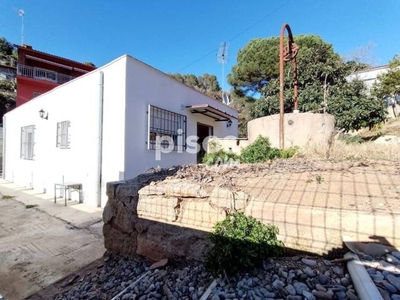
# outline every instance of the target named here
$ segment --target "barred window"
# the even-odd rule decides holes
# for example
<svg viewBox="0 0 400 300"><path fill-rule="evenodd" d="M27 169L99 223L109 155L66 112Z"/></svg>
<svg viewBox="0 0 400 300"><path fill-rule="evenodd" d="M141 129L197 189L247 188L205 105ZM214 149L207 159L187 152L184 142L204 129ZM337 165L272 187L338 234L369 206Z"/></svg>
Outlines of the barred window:
<svg viewBox="0 0 400 300"><path fill-rule="evenodd" d="M69 149L70 147L70 136L71 132L70 127L70 121L65 121L57 123L57 130L56 147L62 149Z"/></svg>
<svg viewBox="0 0 400 300"><path fill-rule="evenodd" d="M174 151L182 151L186 149L186 116L150 105L148 107L148 149L153 150L162 148L166 149L168 148Z"/></svg>
<svg viewBox="0 0 400 300"><path fill-rule="evenodd" d="M35 145L34 138L35 127L34 125L31 125L27 126L21 127L21 141L20 158L27 160L33 160L34 158L34 143Z"/></svg>

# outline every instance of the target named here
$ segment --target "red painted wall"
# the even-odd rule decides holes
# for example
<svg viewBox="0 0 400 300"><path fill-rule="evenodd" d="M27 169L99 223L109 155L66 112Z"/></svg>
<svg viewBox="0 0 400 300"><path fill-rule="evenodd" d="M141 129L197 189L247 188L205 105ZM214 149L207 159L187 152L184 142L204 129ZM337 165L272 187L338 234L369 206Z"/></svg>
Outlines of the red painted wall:
<svg viewBox="0 0 400 300"><path fill-rule="evenodd" d="M31 67L36 67L75 77L78 77L95 69L95 67L90 66L74 61L49 54L39 51L33 50L31 46L24 45L18 47L18 64ZM40 79L36 79L19 75L17 77L17 98L16 105L17 107L25 103L34 98L33 93L44 93L49 91L60 84Z"/></svg>
<svg viewBox="0 0 400 300"><path fill-rule="evenodd" d="M40 93L42 94L49 91L58 85L58 84L42 80L39 80L18 75L17 78L18 83L17 92L17 98L16 105L17 107L27 102L33 98L33 93Z"/></svg>

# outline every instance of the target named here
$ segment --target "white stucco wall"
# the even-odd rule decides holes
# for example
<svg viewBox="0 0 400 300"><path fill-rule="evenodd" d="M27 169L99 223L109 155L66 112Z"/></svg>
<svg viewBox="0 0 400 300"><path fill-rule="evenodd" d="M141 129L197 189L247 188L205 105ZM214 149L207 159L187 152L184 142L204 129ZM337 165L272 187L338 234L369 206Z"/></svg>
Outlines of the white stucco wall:
<svg viewBox="0 0 400 300"><path fill-rule="evenodd" d="M104 109L106 113L104 119L104 132L103 143L107 145L115 145L112 149L112 165L110 161L110 146L103 147L103 172L104 178L114 180L120 179L116 175L124 166L124 138L124 116L125 74L126 59L122 57L105 66L56 88L26 103L5 115L6 136L5 147L6 151L5 160L5 179L25 186L44 191L53 195L54 182L71 181L83 183L83 190L84 202L96 206L97 202L98 170L99 114L100 92L100 72L104 72ZM35 125L35 131L34 160L25 160L20 158L21 126ZM56 139L57 123L67 120L71 122L71 140L70 149L62 149L56 148ZM38 112L41 108L48 113L48 120L41 119Z"/></svg>
<svg viewBox="0 0 400 300"><path fill-rule="evenodd" d="M133 58L129 58L127 66L127 75L128 81L127 88L126 121L126 142L125 165L125 178L129 179L153 167L159 166L164 167L193 163L196 163L197 156L188 152L178 153L174 151L170 153L161 155L162 160L158 162L155 158L155 150L147 150L147 126L148 118L147 113L148 105L152 105L164 109L187 116L187 136L197 136L197 122L205 124L213 127L214 136L223 137L232 135L237 137L237 120L232 118L232 126L227 127L225 122L217 122L213 119L199 114L192 114L185 106L200 104L208 104L237 117L237 113L234 109L195 90L190 88L167 75Z"/></svg>
<svg viewBox="0 0 400 300"><path fill-rule="evenodd" d="M100 89L100 73L104 73L103 106L103 121L102 176L101 207L106 203L105 187L107 182L129 179L153 167L161 166L165 167L196 162L196 154L178 153L163 154L160 161L155 161L155 150L147 150L147 109L149 104L187 116L187 136L197 135L197 122L213 126L215 135L221 137L237 134L237 120L233 119L232 127L227 127L225 122L216 122L211 118L192 113L181 106L196 104L209 104L237 117L237 111L188 87L165 74L131 57L124 55L109 64L56 88L26 103L5 115L5 155L4 178L24 186L44 191L53 195L54 183L64 181L71 181L83 183L84 203L96 206L99 204L97 195L99 174L98 169ZM21 127L35 124L35 160L20 159ZM56 149L57 122L71 121L71 142L70 149ZM48 121L38 117L40 108L48 112Z"/></svg>
<svg viewBox="0 0 400 300"><path fill-rule="evenodd" d="M385 65L387 66L382 66L368 69L356 72L352 74L347 77L347 80L350 81L357 79L358 80L363 81L369 91L370 91L374 83L378 80L378 76L388 72L389 68L389 66Z"/></svg>

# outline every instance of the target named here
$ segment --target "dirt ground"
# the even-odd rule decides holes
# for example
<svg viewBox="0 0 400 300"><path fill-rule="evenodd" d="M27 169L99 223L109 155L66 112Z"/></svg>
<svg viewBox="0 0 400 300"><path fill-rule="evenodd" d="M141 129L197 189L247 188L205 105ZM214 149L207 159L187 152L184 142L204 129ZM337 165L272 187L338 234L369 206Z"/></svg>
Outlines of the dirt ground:
<svg viewBox="0 0 400 300"><path fill-rule="evenodd" d="M101 233L102 221L83 227L78 227L59 218L50 215L36 207L29 208L24 203L4 197L0 201L0 294L9 300L22 299L101 257L105 251Z"/></svg>
<svg viewBox="0 0 400 300"><path fill-rule="evenodd" d="M351 211L356 210L370 213L379 212L392 214L400 212L400 187L398 183L400 178L400 162L374 161L370 160L335 162L324 160L293 159L283 159L261 164L247 164L214 167L190 166L180 169L171 179L177 178L205 184L204 188L210 190L215 186L225 187L235 191L243 191L254 197L254 201L306 206L314 208L326 208Z"/></svg>

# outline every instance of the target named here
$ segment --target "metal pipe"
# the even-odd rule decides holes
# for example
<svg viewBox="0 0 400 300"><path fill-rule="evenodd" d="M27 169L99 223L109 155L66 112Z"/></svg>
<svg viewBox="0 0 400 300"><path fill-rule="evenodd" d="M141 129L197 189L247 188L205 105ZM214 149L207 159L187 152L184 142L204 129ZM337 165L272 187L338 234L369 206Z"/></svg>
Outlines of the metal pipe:
<svg viewBox="0 0 400 300"><path fill-rule="evenodd" d="M99 108L98 141L98 151L97 174L97 181L98 179L97 186L97 207L101 207L102 185L102 168L103 134L103 113L104 107L103 109L104 99L104 74L101 70L100 74L99 91Z"/></svg>
<svg viewBox="0 0 400 300"><path fill-rule="evenodd" d="M7 140L6 141L7 136L6 132L7 126L7 120L6 116L3 116L3 148L2 165L2 178L5 179L6 179L6 158L7 150L6 146Z"/></svg>
<svg viewBox="0 0 400 300"><path fill-rule="evenodd" d="M297 111L298 111L298 84L297 71L297 67L296 58L293 58L293 67L294 85L294 110Z"/></svg>
<svg viewBox="0 0 400 300"><path fill-rule="evenodd" d="M279 65L280 73L280 122L279 126L280 134L280 149L283 150L284 148L284 57L283 50L284 36L285 28L289 25L285 24L284 24L281 29L280 38L280 67Z"/></svg>
<svg viewBox="0 0 400 300"><path fill-rule="evenodd" d="M294 43L292 34L291 29L289 25L285 23L281 28L280 39L280 94L280 124L279 128L280 132L280 149L283 150L284 148L284 62L286 61L293 60L293 65L294 87L294 110L297 111L298 109L298 91L297 68L296 57L299 47ZM284 38L285 28L288 33L288 45L286 49L284 47Z"/></svg>
<svg viewBox="0 0 400 300"><path fill-rule="evenodd" d="M345 254L344 258L353 258L353 260L347 263L347 267L353 283L358 295L361 300L383 300L383 299L376 286L369 275L356 254L350 252Z"/></svg>

